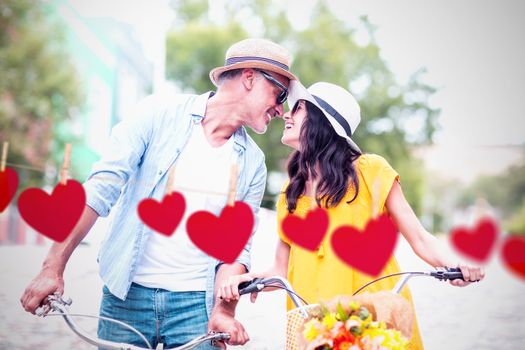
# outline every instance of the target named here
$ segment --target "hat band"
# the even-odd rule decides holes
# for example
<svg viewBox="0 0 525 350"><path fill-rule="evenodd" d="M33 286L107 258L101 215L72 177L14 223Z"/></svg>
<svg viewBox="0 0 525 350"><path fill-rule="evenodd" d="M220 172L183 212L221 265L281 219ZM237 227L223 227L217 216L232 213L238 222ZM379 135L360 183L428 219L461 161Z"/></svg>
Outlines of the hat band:
<svg viewBox="0 0 525 350"><path fill-rule="evenodd" d="M352 132L350 127L348 123L345 118L341 115L329 104L318 96L312 95L320 106L330 115L335 118L336 121L342 126L346 133L348 137L352 137Z"/></svg>
<svg viewBox="0 0 525 350"><path fill-rule="evenodd" d="M258 61L268 63L277 66L282 69L289 71L289 67L286 65L282 63L268 58L255 56L246 56L242 57L233 57L226 59L225 67L226 66L231 65L238 63L249 61Z"/></svg>

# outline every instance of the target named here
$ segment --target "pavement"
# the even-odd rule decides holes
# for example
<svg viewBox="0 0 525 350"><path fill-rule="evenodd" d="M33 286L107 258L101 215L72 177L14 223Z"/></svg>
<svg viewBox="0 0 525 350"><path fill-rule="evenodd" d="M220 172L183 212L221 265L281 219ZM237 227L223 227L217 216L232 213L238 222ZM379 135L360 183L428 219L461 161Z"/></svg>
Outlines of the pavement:
<svg viewBox="0 0 525 350"><path fill-rule="evenodd" d="M415 278L408 283L413 295L420 328L426 349L433 350L501 349L516 350L525 348L525 281L513 275L502 266L499 256L496 252L486 266L487 275L484 281L462 288L453 287L448 284L427 278ZM95 349L71 332L62 319L58 317L40 318L27 313L21 307L19 299L27 285L39 270L48 250L48 246L25 245L21 246L0 246L0 349ZM102 283L98 275L96 256L105 225L100 222L85 245L80 245L72 256L65 272L65 295L73 299L70 312L97 315L101 293ZM252 340L244 347L232 347L251 350L284 349L285 309L285 292L261 293L255 304L251 304L247 297L241 300L237 309L237 317L244 325ZM275 231L275 212L262 209L260 227L254 239L254 249L252 254L253 270L259 271L272 266L277 238ZM401 238L396 249L396 256L403 270L423 269L428 271L428 266L413 253ZM96 334L96 320L79 318L78 322L87 331ZM441 236L440 241L445 249L449 250L446 238Z"/></svg>

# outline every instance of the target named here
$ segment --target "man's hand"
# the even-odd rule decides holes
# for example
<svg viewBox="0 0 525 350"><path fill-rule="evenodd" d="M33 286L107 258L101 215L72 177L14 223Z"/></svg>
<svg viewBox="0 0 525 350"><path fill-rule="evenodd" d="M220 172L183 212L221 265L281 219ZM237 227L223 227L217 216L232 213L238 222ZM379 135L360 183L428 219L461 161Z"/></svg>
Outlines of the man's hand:
<svg viewBox="0 0 525 350"><path fill-rule="evenodd" d="M55 242L51 247L47 257L43 264L43 267L39 274L32 280L19 300L26 311L35 314L35 310L43 303L48 302L44 299L49 295L57 292L61 295L63 294L64 286L63 274L68 260L74 250L87 234L98 218L98 214L93 209L86 205L81 217L70 235L61 243Z"/></svg>
<svg viewBox="0 0 525 350"><path fill-rule="evenodd" d="M62 274L54 269L44 267L38 275L33 279L25 290L20 299L21 304L26 311L35 314L35 310L41 305L46 302L45 298L49 295L57 292L61 295L63 294L64 286L64 282Z"/></svg>
<svg viewBox="0 0 525 350"><path fill-rule="evenodd" d="M247 333L241 323L234 319L233 315L219 306L217 306L212 313L208 325L208 331L223 332L230 334L230 339L226 342L230 345L243 345L249 341L249 337ZM222 349L226 349L226 346L224 342L218 342L215 344Z"/></svg>
<svg viewBox="0 0 525 350"><path fill-rule="evenodd" d="M238 286L241 282L247 282L262 276L262 274L246 273L247 274L229 276L217 289L217 298L227 302L234 301L238 301L240 297ZM257 297L258 293L254 292L255 293L251 293L250 299L253 304Z"/></svg>

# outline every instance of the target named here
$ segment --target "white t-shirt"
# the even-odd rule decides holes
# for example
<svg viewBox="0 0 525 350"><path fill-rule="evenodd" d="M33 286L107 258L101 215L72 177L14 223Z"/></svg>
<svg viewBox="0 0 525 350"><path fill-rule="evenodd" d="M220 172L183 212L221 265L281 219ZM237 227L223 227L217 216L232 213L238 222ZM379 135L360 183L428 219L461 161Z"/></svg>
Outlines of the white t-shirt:
<svg viewBox="0 0 525 350"><path fill-rule="evenodd" d="M233 152L233 135L226 143L219 147L212 147L206 139L202 125L194 125L189 141L175 164L174 179L174 190L183 194L186 204L186 209L182 220L173 235L169 237L156 233L151 234L147 242L145 251L137 269L133 282L151 288L160 288L172 291L204 291L206 287L206 275L208 264L207 255L194 245L189 238L186 231L186 222L189 216L197 211L204 210L209 211L218 216L226 203L228 191Z"/></svg>

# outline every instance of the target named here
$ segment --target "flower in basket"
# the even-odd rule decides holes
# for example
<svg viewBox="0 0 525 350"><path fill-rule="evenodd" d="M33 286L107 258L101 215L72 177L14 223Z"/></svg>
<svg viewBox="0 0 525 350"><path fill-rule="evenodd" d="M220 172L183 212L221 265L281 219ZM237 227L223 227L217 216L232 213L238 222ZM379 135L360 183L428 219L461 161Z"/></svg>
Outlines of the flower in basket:
<svg viewBox="0 0 525 350"><path fill-rule="evenodd" d="M410 304L400 296L387 292L379 292L377 293L365 293L357 297L337 297L325 305L322 304L308 310L309 317L305 320L299 332L299 348L305 350L401 350L406 349L411 335L413 316Z"/></svg>

